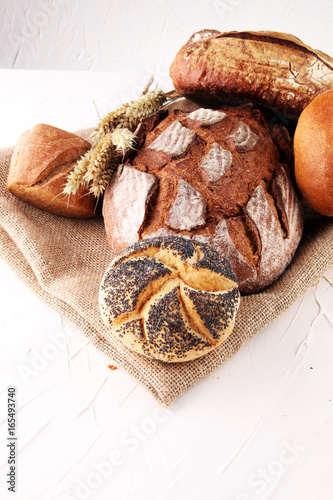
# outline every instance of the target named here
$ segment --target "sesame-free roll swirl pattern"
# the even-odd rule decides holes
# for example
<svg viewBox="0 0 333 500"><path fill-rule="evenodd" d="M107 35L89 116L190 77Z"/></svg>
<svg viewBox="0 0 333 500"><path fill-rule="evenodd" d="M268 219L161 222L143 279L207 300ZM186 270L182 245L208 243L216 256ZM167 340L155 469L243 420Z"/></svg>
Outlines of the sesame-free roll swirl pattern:
<svg viewBox="0 0 333 500"><path fill-rule="evenodd" d="M140 241L128 247L116 256L105 273L100 286L99 300L102 319L116 337L128 347L145 356L166 362L183 362L198 358L220 345L232 332L240 300L237 278L229 262L209 245L182 237L172 236L150 238Z"/></svg>

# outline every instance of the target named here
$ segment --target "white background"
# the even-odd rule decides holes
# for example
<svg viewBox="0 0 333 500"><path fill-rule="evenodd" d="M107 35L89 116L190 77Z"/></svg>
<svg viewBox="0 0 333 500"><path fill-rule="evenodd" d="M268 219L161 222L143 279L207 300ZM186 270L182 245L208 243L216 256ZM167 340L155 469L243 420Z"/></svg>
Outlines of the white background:
<svg viewBox="0 0 333 500"><path fill-rule="evenodd" d="M333 488L332 466L333 460L333 269L281 316L247 343L236 355L180 398L168 409L160 408L150 394L121 369L111 371L107 367L112 361L94 348L76 328L45 305L0 260L0 498L22 500L184 500L331 500ZM333 56L333 2L296 0L275 2L250 0L174 1L0 0L0 147L15 144L20 133L37 123L44 122L72 131L96 125L98 118L120 104L138 96L151 75L166 92L173 87L167 71L177 51L193 32L203 28L230 30L273 30L290 32L312 46ZM7 442L7 387L14 384L17 391L17 493L7 492L8 453Z"/></svg>

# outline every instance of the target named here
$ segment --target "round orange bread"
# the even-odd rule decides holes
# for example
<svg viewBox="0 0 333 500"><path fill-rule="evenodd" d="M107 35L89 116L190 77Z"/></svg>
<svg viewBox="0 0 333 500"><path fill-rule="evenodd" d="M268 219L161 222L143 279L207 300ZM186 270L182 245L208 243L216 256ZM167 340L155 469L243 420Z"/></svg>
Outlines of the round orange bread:
<svg viewBox="0 0 333 500"><path fill-rule="evenodd" d="M296 181L299 189L304 198L310 206L320 214L333 217L333 88L316 97L304 110L300 116L296 128L294 138L295 170Z"/></svg>
<svg viewBox="0 0 333 500"><path fill-rule="evenodd" d="M195 359L207 353L218 346L231 334L240 301L237 278L228 261L207 244L177 236L150 238L137 242L121 252L113 259L102 280L100 287L99 300L102 319L114 335L128 347L145 356L166 362L182 362Z"/></svg>

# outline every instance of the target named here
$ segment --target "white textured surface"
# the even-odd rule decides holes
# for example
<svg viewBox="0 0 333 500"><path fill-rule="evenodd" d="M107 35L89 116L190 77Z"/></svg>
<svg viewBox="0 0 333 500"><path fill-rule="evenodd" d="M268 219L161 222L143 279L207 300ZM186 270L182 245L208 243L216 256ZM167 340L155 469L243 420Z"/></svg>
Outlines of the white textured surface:
<svg viewBox="0 0 333 500"><path fill-rule="evenodd" d="M113 362L89 344L82 334L34 296L4 263L0 261L0 498L22 500L184 500L331 500L333 488L331 469L333 457L333 306L333 269L287 311L250 341L231 359L179 399L167 410L158 407L149 394L121 369L110 371L106 366ZM96 124L98 117L123 102L138 96L153 72L166 91L171 89L167 69L179 46L195 31L202 28L231 29L274 29L291 32L315 47L333 54L332 23L333 1L284 1L278 2L237 0L193 1L98 1L40 0L36 2L3 0L0 4L0 66L5 69L0 71L1 146L14 145L19 134L36 123L45 122L72 131ZM6 488L7 458L6 389L11 383L17 386L18 481L16 494L8 493Z"/></svg>
<svg viewBox="0 0 333 500"><path fill-rule="evenodd" d="M130 68L134 71L140 71L145 68L153 72L167 71L177 50L196 31L206 28L224 31L235 30L276 30L292 33L315 48L333 54L333 41L329 34L332 28L332 0L282 0L275 2L264 0L173 0L22 0L18 1L0 0L0 54L1 66L5 68L87 70L102 71L106 70L123 71Z"/></svg>

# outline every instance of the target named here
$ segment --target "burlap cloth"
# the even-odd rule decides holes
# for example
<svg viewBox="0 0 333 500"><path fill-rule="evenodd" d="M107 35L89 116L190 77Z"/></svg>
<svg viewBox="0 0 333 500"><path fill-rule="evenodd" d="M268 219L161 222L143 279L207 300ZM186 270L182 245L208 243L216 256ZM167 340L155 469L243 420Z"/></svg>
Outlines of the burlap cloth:
<svg viewBox="0 0 333 500"><path fill-rule="evenodd" d="M307 221L303 238L291 265L276 283L263 292L242 298L233 333L221 346L198 360L181 364L167 364L145 358L129 350L111 335L101 321L98 304L98 292L101 279L113 256L108 246L102 217L84 221L58 217L28 205L7 192L6 183L10 159L13 148L0 149L0 198L0 256L29 287L47 304L74 323L95 346L111 357L109 361L126 370L151 393L160 405L167 407L179 396L237 352L245 342L273 320L318 280L333 263L333 219L316 217ZM79 131L80 136L87 137L89 131Z"/></svg>

